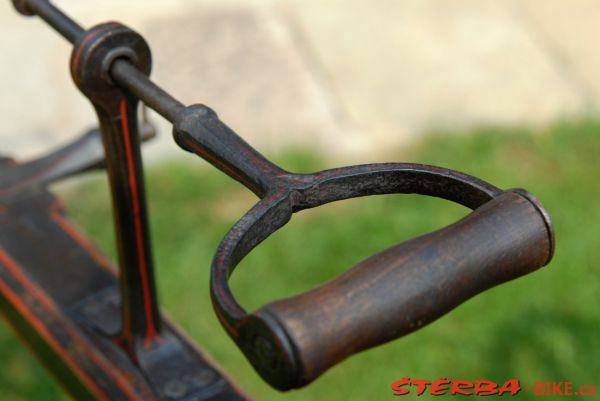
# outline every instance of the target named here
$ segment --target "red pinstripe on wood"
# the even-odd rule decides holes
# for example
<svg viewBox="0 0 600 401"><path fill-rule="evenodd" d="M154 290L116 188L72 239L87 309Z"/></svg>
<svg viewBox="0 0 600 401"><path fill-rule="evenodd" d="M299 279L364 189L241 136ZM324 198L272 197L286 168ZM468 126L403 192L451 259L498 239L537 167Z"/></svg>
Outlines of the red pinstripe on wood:
<svg viewBox="0 0 600 401"><path fill-rule="evenodd" d="M103 357L91 351L91 347L76 333L74 329L62 321L57 306L45 294L22 273L22 269L0 246L0 261L7 269L6 271L16 279L32 297L36 299L44 310L58 321L67 334L75 343L79 343L81 351L87 355L94 364L111 378L129 399L142 401L131 387L129 383L117 374L114 373L114 368L110 367ZM89 374L85 372L73 357L70 352L65 349L52 334L41 320L35 316L32 312L10 288L5 282L0 279L0 290L19 312L23 317L27 319L36 330L80 379L82 383L102 400L110 401L110 399Z"/></svg>
<svg viewBox="0 0 600 401"><path fill-rule="evenodd" d="M158 332L156 328L156 323L154 320L152 308L152 298L148 273L148 268L144 246L144 242L142 224L140 212L139 191L136 176L135 166L133 162L133 154L127 112L127 103L125 98L120 103L120 108L122 131L123 132L130 185L136 237L136 246L139 262L138 266L142 283L144 310L146 321L146 331L144 341L144 347L148 350L153 339L158 336Z"/></svg>

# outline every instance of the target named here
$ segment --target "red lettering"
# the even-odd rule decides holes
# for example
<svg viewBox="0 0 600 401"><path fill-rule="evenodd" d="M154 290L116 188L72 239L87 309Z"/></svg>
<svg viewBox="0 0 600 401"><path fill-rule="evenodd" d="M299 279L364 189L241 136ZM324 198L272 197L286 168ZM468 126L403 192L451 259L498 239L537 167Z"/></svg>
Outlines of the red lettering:
<svg viewBox="0 0 600 401"><path fill-rule="evenodd" d="M430 391L430 394L436 396L444 395L448 389L447 385L451 382L445 378L443 378L443 377L438 380L432 383Z"/></svg>
<svg viewBox="0 0 600 401"><path fill-rule="evenodd" d="M409 394L411 392L407 389L403 388L405 385L409 385L410 383L410 378L403 378L403 379L393 382L391 386L393 393L393 395L398 396Z"/></svg>
<svg viewBox="0 0 600 401"><path fill-rule="evenodd" d="M437 380L432 382L421 379L413 379L405 377L400 380L395 381L390 385L394 396L399 396L411 394L410 387L416 387L416 396L422 396L428 389L430 395L437 396L445 395L449 392L451 396L460 395L467 395L486 396L497 395L501 396L508 392L511 396L519 395L522 389L519 379L510 379L505 382L499 387L498 383L488 380L478 380L474 382L463 380L449 380L445 377L441 377ZM597 385L581 386L577 389L572 381L562 382L535 382L533 388L535 396L596 396ZM531 389L528 385L527 390Z"/></svg>
<svg viewBox="0 0 600 401"><path fill-rule="evenodd" d="M498 393L501 397L505 392L508 392L513 396L519 393L521 390L520 384L518 379L511 379L504 383L504 385L499 389Z"/></svg>
<svg viewBox="0 0 600 401"><path fill-rule="evenodd" d="M544 389L545 383L543 382L535 382L534 390L534 394L537 396L538 395L544 395L545 393L545 387Z"/></svg>
<svg viewBox="0 0 600 401"><path fill-rule="evenodd" d="M584 396L596 396L596 386L581 386L578 393ZM589 392L584 390L588 390L589 388Z"/></svg>
<svg viewBox="0 0 600 401"><path fill-rule="evenodd" d="M468 381L458 380L454 380L451 384L451 389L450 391L451 395L461 394L462 395L472 395L472 393L473 392L466 390L474 387L474 384Z"/></svg>
<svg viewBox="0 0 600 401"><path fill-rule="evenodd" d="M568 382L564 383L564 393L566 396L570 396L573 395L572 390L571 392L572 388L573 382Z"/></svg>
<svg viewBox="0 0 600 401"><path fill-rule="evenodd" d="M414 386L417 386L417 395L421 395L426 391L427 387L431 382L426 380L422 380L417 379L413 380L412 380L411 384Z"/></svg>
<svg viewBox="0 0 600 401"><path fill-rule="evenodd" d="M476 382L474 394L480 396L487 396L494 395L498 393L498 385L494 382L487 380L477 380Z"/></svg>
<svg viewBox="0 0 600 401"><path fill-rule="evenodd" d="M561 389L563 382L552 382L552 394L555 395L564 395L562 389Z"/></svg>

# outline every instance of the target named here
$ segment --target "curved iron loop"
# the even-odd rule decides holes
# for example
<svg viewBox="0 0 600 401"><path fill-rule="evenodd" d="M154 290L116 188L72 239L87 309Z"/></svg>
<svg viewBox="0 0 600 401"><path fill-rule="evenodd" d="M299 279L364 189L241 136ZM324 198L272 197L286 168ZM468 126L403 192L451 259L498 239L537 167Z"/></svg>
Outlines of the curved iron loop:
<svg viewBox="0 0 600 401"><path fill-rule="evenodd" d="M536 199L524 190L503 191L477 178L455 171L432 166L406 163L387 163L346 167L305 175L290 174L280 177L278 185L232 227L221 243L213 259L210 282L212 302L220 322L261 376L276 389L285 390L306 385L330 367L350 355L406 334L437 318L462 302L487 288L527 273L550 262L554 245L553 233L548 215ZM232 294L228 281L238 263L253 249L270 235L290 221L293 212L348 198L395 193L413 193L446 199L475 210L471 215L447 228L448 233L434 234L409 241L371 257L333 281L299 296L271 303L250 314L243 309ZM485 243L479 236L492 237L492 243ZM436 287L436 280L445 282L444 287ZM467 262L457 262L454 258L464 258ZM417 300L430 304L420 307ZM424 246L426 250L411 254Z"/></svg>

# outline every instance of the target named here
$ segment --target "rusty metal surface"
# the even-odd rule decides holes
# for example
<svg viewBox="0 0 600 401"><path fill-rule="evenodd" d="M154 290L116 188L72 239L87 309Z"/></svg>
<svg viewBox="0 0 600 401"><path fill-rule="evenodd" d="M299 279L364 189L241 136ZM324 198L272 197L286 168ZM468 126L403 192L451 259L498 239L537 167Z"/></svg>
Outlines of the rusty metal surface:
<svg viewBox="0 0 600 401"><path fill-rule="evenodd" d="M150 52L142 37L118 23L101 24L86 31L46 0L14 0L16 8L24 14L37 14L74 45L70 71L78 88L88 97L97 111L111 186L120 263L119 297L112 279L84 300L82 296L90 289L73 280L66 287L80 303L71 306L80 320L95 327L92 345L86 343L117 366L145 377L134 391L147 392L157 399L191 399L181 388L191 389L197 399L237 400L243 397L201 357L187 355L191 347L161 318L155 294L144 195L136 111L138 99L173 123L174 140L182 149L194 153L248 188L261 199L229 232L218 247L211 269L211 298L222 325L263 378L274 387L283 390L303 386L347 356L418 329L483 290L532 271L551 261L555 242L549 217L539 202L524 190L503 191L488 183L459 172L433 166L403 163L373 164L347 167L308 174L294 174L274 165L224 124L213 110L203 105L185 106L149 79ZM234 297L227 283L237 264L264 239L290 221L294 212L344 199L395 193L413 193L446 199L475 210L463 220L437 232L400 244L364 261L339 278L299 297L277 301L248 314ZM30 165L27 175L0 178L6 185L7 202L29 185L22 182L28 176L32 183L42 183L67 175L56 160L76 160L80 170L92 166L75 149L56 153ZM60 280L51 273L38 273L39 265L27 262L28 275L38 275L51 300L62 295L52 293ZM55 358L52 368L72 375L89 361L83 357L70 368L59 366L76 352L71 349ZM94 392L95 388L84 380L72 385L64 381L73 391ZM385 290L390 283L398 284L397 293L389 297ZM37 214L31 213L27 225L38 229ZM23 246L34 233L27 233L15 247ZM72 325L76 316L57 316ZM57 244L53 247L67 251L70 245ZM45 193L42 185L37 185L35 193ZM110 387L108 395L124 390ZM391 311L399 318L388 319L386 314ZM92 257L93 251L84 248L83 254ZM23 316L17 310L14 322ZM23 208L15 203L5 207ZM98 278L93 285L99 285L104 281ZM4 264L11 271L12 261Z"/></svg>
<svg viewBox="0 0 600 401"><path fill-rule="evenodd" d="M513 191L506 191L477 209L462 220L443 229L396 245L370 257L336 278L303 294L271 303L250 314L242 314L237 310L239 320L227 315L230 333L262 376L277 388L286 389L304 386L314 380L330 367L353 354L398 338L421 328L475 295L491 287L532 272L547 263L552 256L553 240L546 220L531 201L529 194ZM224 271L228 258L216 257L214 267ZM223 301L235 302L224 293L214 295ZM216 291L223 291L224 285L216 284ZM225 313L230 312L232 305L228 305Z"/></svg>
<svg viewBox="0 0 600 401"><path fill-rule="evenodd" d="M51 371L76 400L243 400L247 399L215 365L172 324L163 320L160 343L145 352L143 369L117 339L121 326L121 298L116 268L68 219L59 200L46 190L46 185L60 178L104 166L104 157L99 130L91 130L80 138L45 157L21 164L5 157L0 164L0 280L0 309L20 337Z"/></svg>
<svg viewBox="0 0 600 401"><path fill-rule="evenodd" d="M116 233L122 296L122 324L118 338L133 356L142 361L140 354L161 339L160 332L161 321L158 310L153 269L153 259L149 234L145 189L137 123L137 112L138 100L110 82L108 75L108 65L118 57L127 57L135 60L138 66L146 74L150 74L151 62L150 50L141 36L125 27L115 23L106 23L94 27L84 33L74 45L71 60L71 74L79 89L89 98L97 113L105 151L108 179L112 196L114 224Z"/></svg>
<svg viewBox="0 0 600 401"><path fill-rule="evenodd" d="M276 388L283 390L304 386L315 379L328 368L351 354L396 338L409 332L403 325L408 324L412 315L423 315L422 323L431 321L482 290L507 280L486 281L484 274L497 269L510 269L514 263L521 268L514 269L514 278L540 267L551 259L554 243L551 225L542 207L536 208L529 201L525 220L519 208L493 209L503 223L512 221L513 225L494 231L484 224L478 230L455 229L452 235L463 234L459 241L445 247L441 237L433 237L429 253L422 255L409 252L416 242L399 248L393 259L377 261L384 269L393 268L398 277L382 279L371 264L360 278L353 280L351 286L358 290L351 296L360 298L358 303L328 286L321 290L320 297L311 291L298 302L298 298L287 300L286 304L296 306L301 310L291 316L288 312L274 313L272 305L249 314L238 304L227 283L238 263L255 247L274 232L289 222L295 212L340 200L364 196L398 193L413 193L444 198L474 209L486 207L508 193L469 175L438 167L403 163L394 163L353 166L309 174L295 174L276 170L253 153L242 149L235 153L235 160L211 157L206 158L263 198L231 230L222 241L213 260L211 275L211 294L217 315L226 330L264 379ZM194 125L194 132L175 125L176 135L194 152L198 147L209 155L217 154L212 149L222 149L235 142L235 134L220 122L214 113L205 113L210 122L201 121ZM457 260L475 251L486 256L485 263L478 259L468 266L481 268L480 291L472 292L463 281L468 279ZM430 264L442 263L445 259L449 265L444 271L448 282L455 283L446 292L436 295L431 286L436 277L425 269ZM387 294L385 284L394 283L397 294L417 294L428 292L435 307L419 309L417 305ZM402 279L407 266L392 264L394 259L404 261L408 258L414 267L413 279L408 281ZM496 248L482 239L495 237L513 239ZM386 319L386 312L391 309L401 316L396 320ZM378 330L381 334L368 340L371 330ZM536 253L541 256L529 260L523 256ZM338 309L323 306L336 303ZM345 344L341 351L335 344ZM369 284L369 277L376 281ZM512 258L503 257L510 253Z"/></svg>

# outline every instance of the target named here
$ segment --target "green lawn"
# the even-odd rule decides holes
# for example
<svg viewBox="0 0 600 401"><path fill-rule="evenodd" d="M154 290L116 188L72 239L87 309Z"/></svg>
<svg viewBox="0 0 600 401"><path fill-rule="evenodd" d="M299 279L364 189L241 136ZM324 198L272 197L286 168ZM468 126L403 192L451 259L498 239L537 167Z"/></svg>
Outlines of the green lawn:
<svg viewBox="0 0 600 401"><path fill-rule="evenodd" d="M227 230L256 200L241 187L200 161L194 164L172 163L151 168L147 175L155 255L161 300L166 310L234 376L245 390L259 400L373 401L399 399L391 395L390 382L406 377L435 380L441 377L470 380L487 378L501 382L518 377L523 385L532 385L536 381L574 381L576 385L600 385L600 290L599 247L600 217L600 181L600 122L583 121L576 123L563 123L535 132L525 129L500 130L486 129L459 135L431 135L421 145L397 153L387 161L415 161L452 168L476 175L503 188L525 187L537 196L547 208L555 224L557 244L555 257L551 265L526 277L491 290L462 305L448 315L412 335L353 357L336 367L305 389L285 394L274 391L260 380L220 327L212 311L208 293L209 265L215 248ZM296 294L338 274L361 259L396 242L446 225L466 214L466 209L436 199L397 195L373 197L332 204L321 209L299 213L289 226L272 236L243 262L233 279L233 288L244 306L251 310L272 299ZM65 398L39 365L16 341L6 325L0 325L0 353L3 364L0 380L0 400L61 400ZM63 189L72 216L108 254L114 257L112 226L108 224L109 206L104 178L97 174L74 188ZM276 158L285 169L305 171L334 167L320 159L295 153ZM532 392L523 392L515 400L534 400Z"/></svg>

